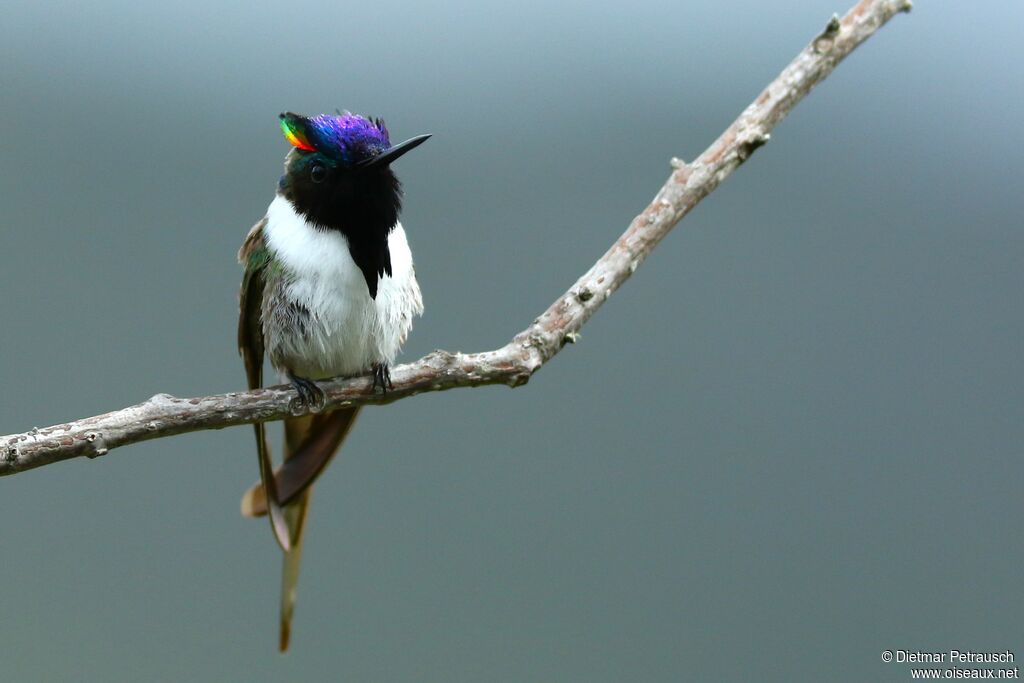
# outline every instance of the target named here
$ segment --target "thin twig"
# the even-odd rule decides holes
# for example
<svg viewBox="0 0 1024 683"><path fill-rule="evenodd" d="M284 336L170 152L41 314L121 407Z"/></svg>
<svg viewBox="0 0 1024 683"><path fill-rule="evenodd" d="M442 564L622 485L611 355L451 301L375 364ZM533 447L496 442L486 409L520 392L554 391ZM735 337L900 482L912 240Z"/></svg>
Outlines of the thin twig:
<svg viewBox="0 0 1024 683"><path fill-rule="evenodd" d="M834 17L818 35L699 158L689 164L673 158L671 175L651 202L604 255L574 285L529 326L499 350L468 354L436 351L411 364L396 367L392 373L394 388L385 395L373 393L368 377L332 380L320 383L326 394L326 409L352 405L388 403L420 393L454 388L498 384L519 386L577 336L583 325L617 288L623 284L670 230L696 205L769 139L770 132L811 89L830 74L837 64L897 13L911 10L910 0L862 0L841 19ZM0 438L0 477L78 456L97 457L119 446L183 433L281 419L307 410L287 385L258 390L185 399L159 394L143 403L106 414Z"/></svg>

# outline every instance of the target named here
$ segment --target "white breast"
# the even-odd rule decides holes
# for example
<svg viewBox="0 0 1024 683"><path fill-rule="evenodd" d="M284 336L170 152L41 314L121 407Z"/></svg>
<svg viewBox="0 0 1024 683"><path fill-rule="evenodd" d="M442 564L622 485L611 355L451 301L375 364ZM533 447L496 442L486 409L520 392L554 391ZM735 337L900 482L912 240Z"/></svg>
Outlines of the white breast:
<svg viewBox="0 0 1024 683"><path fill-rule="evenodd" d="M388 241L393 275L380 278L376 299L371 299L363 274L351 257L346 238L339 231L314 229L282 196L277 196L268 209L264 233L268 247L289 275L282 281L277 296L311 311L310 325L303 335L288 327L269 324L264 313L264 333L271 358L280 371L289 370L300 376L315 379L367 372L375 363L392 363L411 328L413 317L422 314L423 304L404 230L400 223L395 224Z"/></svg>

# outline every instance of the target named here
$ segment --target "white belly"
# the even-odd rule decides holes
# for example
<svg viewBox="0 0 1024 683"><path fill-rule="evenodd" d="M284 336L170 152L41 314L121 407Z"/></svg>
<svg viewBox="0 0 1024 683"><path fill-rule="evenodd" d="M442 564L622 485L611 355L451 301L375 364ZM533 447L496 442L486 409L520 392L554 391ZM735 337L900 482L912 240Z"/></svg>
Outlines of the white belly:
<svg viewBox="0 0 1024 683"><path fill-rule="evenodd" d="M275 367L282 372L290 371L302 377L315 379L364 373L376 363L392 363L409 333L413 317L422 314L423 304L404 230L398 222L388 237L392 275L380 278L376 299L371 299L363 274L351 257L346 238L339 232L318 230L310 226L283 197L278 196L269 206L264 231L266 242L283 271L271 291L266 292L263 313L263 327L267 350ZM297 317L288 325L288 305L308 311L301 325Z"/></svg>

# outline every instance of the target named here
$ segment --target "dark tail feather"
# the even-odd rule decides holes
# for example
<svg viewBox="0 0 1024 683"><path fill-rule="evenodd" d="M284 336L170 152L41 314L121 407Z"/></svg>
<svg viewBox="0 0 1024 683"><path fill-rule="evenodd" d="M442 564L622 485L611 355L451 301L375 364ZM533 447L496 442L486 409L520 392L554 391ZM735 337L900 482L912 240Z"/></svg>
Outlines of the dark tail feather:
<svg viewBox="0 0 1024 683"><path fill-rule="evenodd" d="M337 452L352 427L359 412L359 408L337 410L327 414L313 416L311 423L297 446L291 453L282 466L275 472L274 483L280 503L285 505L291 502L315 481ZM261 516L267 513L266 492L261 482L257 482L242 496L241 509L243 515L252 517ZM292 421L286 419L286 426Z"/></svg>
<svg viewBox="0 0 1024 683"><path fill-rule="evenodd" d="M270 523L276 540L284 552L288 552L290 548L289 537L289 527L282 508L279 503L280 499L275 479L272 475L273 467L268 445L266 441L266 432L264 423L254 423L254 427L256 436L260 470L261 481L259 485L264 494L264 509L269 498L270 503Z"/></svg>

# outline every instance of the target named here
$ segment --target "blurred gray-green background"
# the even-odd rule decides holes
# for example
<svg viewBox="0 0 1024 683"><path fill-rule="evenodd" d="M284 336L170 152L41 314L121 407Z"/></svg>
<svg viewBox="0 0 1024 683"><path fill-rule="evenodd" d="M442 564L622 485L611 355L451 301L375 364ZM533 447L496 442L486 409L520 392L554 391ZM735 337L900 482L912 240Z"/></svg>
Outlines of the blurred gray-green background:
<svg viewBox="0 0 1024 683"><path fill-rule="evenodd" d="M1019 155L1024 143L1024 4L921 2L861 47L774 132L772 142L687 218L565 351L522 389L489 388L428 395L365 411L345 450L316 486L291 653L275 653L279 555L266 524L239 517L238 496L257 476L252 437L247 428L193 434L116 450L102 460L61 463L0 481L0 679L7 681L445 681L907 680L909 664L881 664L881 650L1009 649L1024 657L1024 459L1024 242ZM427 303L403 359L439 348L471 351L497 347L534 318L605 250L661 185L671 156L696 157L848 0L790 2L476 3L32 3L16 0L0 11L0 330L0 434L112 410L162 392L188 396L240 389L245 384L234 341L239 242L270 202L286 148L276 113L350 110L384 116L396 139L431 131L435 138L397 165L407 190L404 216Z"/></svg>

